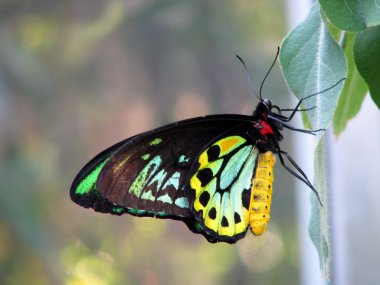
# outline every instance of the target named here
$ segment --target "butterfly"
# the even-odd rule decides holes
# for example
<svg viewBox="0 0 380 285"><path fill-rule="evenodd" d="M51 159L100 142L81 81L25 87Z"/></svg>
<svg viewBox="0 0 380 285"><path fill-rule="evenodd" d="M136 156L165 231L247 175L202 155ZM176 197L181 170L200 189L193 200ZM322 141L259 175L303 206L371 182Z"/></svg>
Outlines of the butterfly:
<svg viewBox="0 0 380 285"><path fill-rule="evenodd" d="M289 154L281 149L279 144L283 137L280 131L285 128L295 131L313 134L321 130L305 130L292 127L288 123L298 111L303 101L322 92L316 93L302 98L294 109L282 109L261 97L261 89L277 58L279 53L261 84L259 102L252 115L212 115L179 121L126 139L106 149L87 163L74 179L70 192L71 199L76 203L86 208L91 208L98 212L120 215L127 213L132 215L171 219L183 221L193 233L202 234L210 243L221 242L234 243L245 236L248 229L255 235L261 235L266 231L270 218L270 210L273 186L273 169L277 156L286 170L305 183L319 197L316 190L304 172L296 163ZM283 111L292 111L289 116L282 115ZM239 57L241 61L247 71L244 61Z"/></svg>

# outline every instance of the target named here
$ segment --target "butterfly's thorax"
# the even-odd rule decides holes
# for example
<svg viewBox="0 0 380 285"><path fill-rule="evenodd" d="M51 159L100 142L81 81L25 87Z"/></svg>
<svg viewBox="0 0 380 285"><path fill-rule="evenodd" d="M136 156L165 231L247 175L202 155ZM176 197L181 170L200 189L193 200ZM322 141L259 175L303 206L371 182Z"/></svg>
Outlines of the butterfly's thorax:
<svg viewBox="0 0 380 285"><path fill-rule="evenodd" d="M275 141L279 141L283 138L280 133L276 127L268 120L266 114L262 114L257 116L253 116L253 120L252 122L254 131L256 135L255 139L257 147L261 153L268 151L276 152L276 146Z"/></svg>
<svg viewBox="0 0 380 285"><path fill-rule="evenodd" d="M254 235L260 235L264 233L267 227L268 223L270 219L270 207L272 198L273 174L273 170L275 161L275 157L273 153L268 151L259 155L257 167L252 183L251 198L250 202L249 217L249 223L251 230Z"/></svg>

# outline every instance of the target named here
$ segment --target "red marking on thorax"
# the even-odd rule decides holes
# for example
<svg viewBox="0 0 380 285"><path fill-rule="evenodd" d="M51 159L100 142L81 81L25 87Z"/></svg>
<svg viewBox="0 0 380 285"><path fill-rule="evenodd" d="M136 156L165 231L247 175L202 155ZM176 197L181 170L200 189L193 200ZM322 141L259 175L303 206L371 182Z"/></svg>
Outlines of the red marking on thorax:
<svg viewBox="0 0 380 285"><path fill-rule="evenodd" d="M272 134L274 133L273 130L269 124L265 121L261 121L260 124L261 124L261 128L259 130L260 134L263 135Z"/></svg>

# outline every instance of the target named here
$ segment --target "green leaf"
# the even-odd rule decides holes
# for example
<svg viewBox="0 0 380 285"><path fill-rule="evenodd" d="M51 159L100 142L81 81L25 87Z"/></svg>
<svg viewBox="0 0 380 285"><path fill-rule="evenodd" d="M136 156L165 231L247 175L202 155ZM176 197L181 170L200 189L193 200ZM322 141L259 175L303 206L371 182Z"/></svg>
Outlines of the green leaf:
<svg viewBox="0 0 380 285"><path fill-rule="evenodd" d="M352 33L344 32L333 25L323 12L321 11L322 18L331 36L337 41L341 42L348 62L348 73L343 90L339 99L337 108L333 118L334 134L338 136L345 128L349 120L355 116L359 111L364 98L368 89L367 85L360 75L355 65L353 53L353 47L357 33Z"/></svg>
<svg viewBox="0 0 380 285"><path fill-rule="evenodd" d="M303 104L305 108L317 107L312 110L303 113L313 129L327 128L332 120L343 84L334 87L325 91L344 78L347 72L347 65L343 51L331 36L321 18L319 5L315 4L311 10L307 18L284 39L280 54L280 64L288 85L292 92L300 99L308 95L319 93L317 95L305 100ZM312 215L309 228L310 236L319 254L321 269L326 280L329 274L329 252L327 184L325 174L325 167L322 134L316 138L315 161L315 186L325 207L320 206L316 195L312 194Z"/></svg>
<svg viewBox="0 0 380 285"><path fill-rule="evenodd" d="M307 112L307 116L313 129L327 128L331 122L338 100L343 83L327 91L323 92L321 92L337 83L340 79L344 78L347 72L347 66L343 51L330 35L321 19L319 11L319 6L315 5L312 9L306 20L294 29L283 41L280 53L280 64L290 90L300 99L308 95L320 92L322 93L308 99L303 102L305 108L318 107Z"/></svg>
<svg viewBox="0 0 380 285"><path fill-rule="evenodd" d="M380 27L377 27L358 33L354 46L354 57L356 65L361 76L363 77L369 88L371 96L376 105L380 108Z"/></svg>
<svg viewBox="0 0 380 285"><path fill-rule="evenodd" d="M321 17L327 28L330 34L334 39L335 41L339 42L339 40L342 34L342 30L333 25L326 15L323 10L320 10Z"/></svg>
<svg viewBox="0 0 380 285"><path fill-rule="evenodd" d="M340 97L336 111L333 118L334 134L339 135L345 128L349 120L355 116L359 111L360 109L368 88L365 82L360 75L356 67L354 60L353 51L353 47L356 37L356 33L347 33L344 40L343 48L345 52L348 63L348 73L343 90Z"/></svg>
<svg viewBox="0 0 380 285"><path fill-rule="evenodd" d="M318 189L320 197L323 202L323 207L320 206L316 195L311 195L310 199L312 206L309 228L309 234L318 252L319 256L320 266L322 273L327 281L329 278L330 272L329 268L330 260L330 256L329 254L330 250L328 216L327 181L326 183L325 153L323 140L320 140L317 145L315 152L314 163L315 173L315 187Z"/></svg>
<svg viewBox="0 0 380 285"><path fill-rule="evenodd" d="M343 30L350 31L360 31L364 30L369 27L375 26L380 24L380 5L377 1L373 1L345 0L318 0L325 14L334 25L339 28Z"/></svg>

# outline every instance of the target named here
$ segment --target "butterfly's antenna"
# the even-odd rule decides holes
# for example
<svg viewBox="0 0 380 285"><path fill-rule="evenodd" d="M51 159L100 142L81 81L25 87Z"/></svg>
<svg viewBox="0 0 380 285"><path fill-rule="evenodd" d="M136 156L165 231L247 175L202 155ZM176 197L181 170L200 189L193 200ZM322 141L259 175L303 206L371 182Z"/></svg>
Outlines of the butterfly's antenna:
<svg viewBox="0 0 380 285"><path fill-rule="evenodd" d="M238 58L238 59L242 64L244 68L247 75L247 77L248 83L251 89L253 94L261 101L262 101L261 97L258 96L253 87L253 85L249 75L247 67L243 59L238 55L235 56Z"/></svg>
<svg viewBox="0 0 380 285"><path fill-rule="evenodd" d="M271 66L265 76L261 84L259 92L260 99L262 100L262 89L265 82L269 74L274 66L275 62L276 63L279 53L280 49L278 46L277 51L277 52L274 60Z"/></svg>

